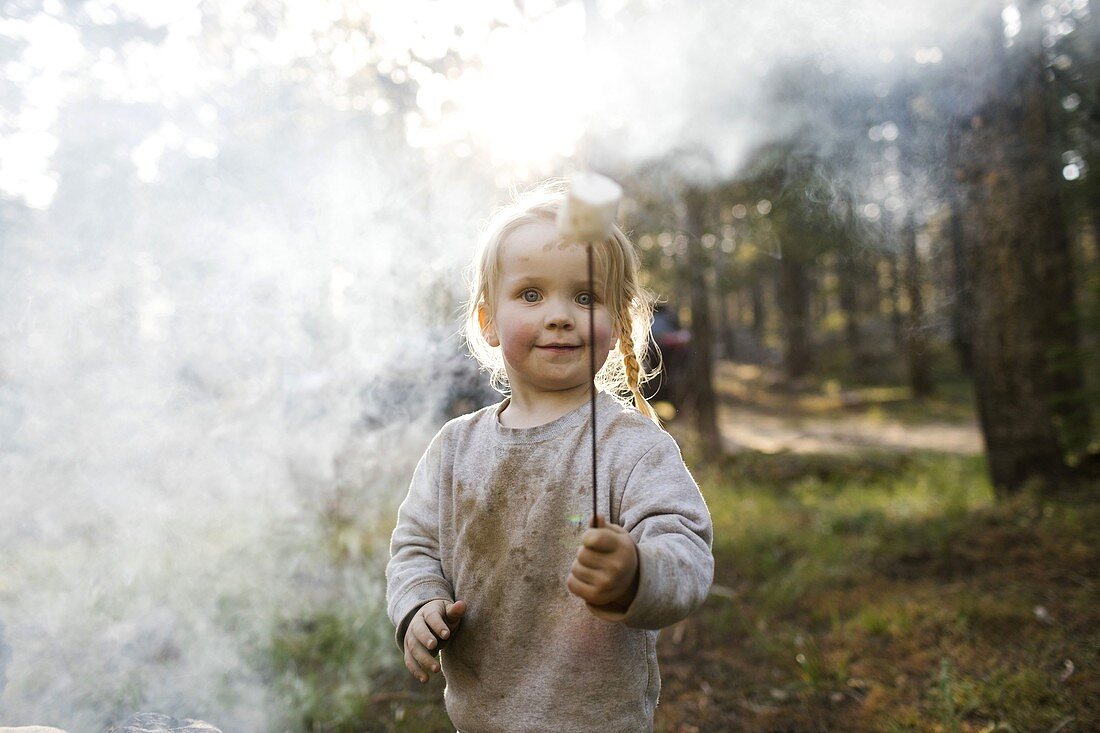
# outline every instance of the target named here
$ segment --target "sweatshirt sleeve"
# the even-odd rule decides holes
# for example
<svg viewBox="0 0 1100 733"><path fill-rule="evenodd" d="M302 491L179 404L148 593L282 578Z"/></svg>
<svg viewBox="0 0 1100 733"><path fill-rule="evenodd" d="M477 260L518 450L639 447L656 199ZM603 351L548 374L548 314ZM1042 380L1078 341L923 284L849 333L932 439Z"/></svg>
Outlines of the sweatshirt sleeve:
<svg viewBox="0 0 1100 733"><path fill-rule="evenodd" d="M440 557L439 536L439 488L440 434L435 437L416 467L407 496L399 508L397 523L391 537L389 561L386 568L387 594L387 614L396 627L396 642L403 649L403 637L412 612L428 601L439 598L453 601L453 588L443 573Z"/></svg>
<svg viewBox="0 0 1100 733"><path fill-rule="evenodd" d="M678 446L666 432L641 458L629 476L623 494L619 520L636 542L639 556L639 586L634 600L626 611L614 611L589 606L592 612L605 620L620 621L629 627L647 629L664 628L686 617L706 599L713 579L714 563L712 552L713 529L709 512L697 485L684 464Z"/></svg>

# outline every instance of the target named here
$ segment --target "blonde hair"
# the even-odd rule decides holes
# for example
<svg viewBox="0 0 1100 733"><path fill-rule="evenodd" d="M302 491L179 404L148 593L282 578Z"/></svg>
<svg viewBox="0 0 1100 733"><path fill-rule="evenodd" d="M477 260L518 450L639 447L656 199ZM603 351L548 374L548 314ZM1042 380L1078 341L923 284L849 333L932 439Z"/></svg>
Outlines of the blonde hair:
<svg viewBox="0 0 1100 733"><path fill-rule="evenodd" d="M616 225L610 238L592 244L597 278L602 274L606 285L605 300L615 332L619 334L618 348L612 350L596 377L596 387L608 392L625 404L632 403L641 413L659 423L656 413L641 392L641 387L656 374L645 370L645 357L649 347L654 298L639 282L639 257L629 238ZM494 317L492 307L496 301L501 247L509 235L525 224L544 222L554 223L567 191L567 182L552 178L526 193L515 195L511 203L497 210L484 226L479 237L477 251L468 274L469 296L465 306L464 335L471 353L489 374L492 386L504 394L510 392L501 349L490 345L483 336L479 316L479 307L484 306L490 319Z"/></svg>

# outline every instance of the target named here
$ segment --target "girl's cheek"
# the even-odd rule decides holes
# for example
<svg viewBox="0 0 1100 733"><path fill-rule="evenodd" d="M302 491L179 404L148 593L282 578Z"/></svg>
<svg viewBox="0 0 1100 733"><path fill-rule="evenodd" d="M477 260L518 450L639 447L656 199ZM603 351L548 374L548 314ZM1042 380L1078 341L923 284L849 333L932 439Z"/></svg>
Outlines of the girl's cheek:
<svg viewBox="0 0 1100 733"><path fill-rule="evenodd" d="M612 325L609 319L605 317L597 321L596 330L597 343L602 347L610 348L613 340L613 330Z"/></svg>
<svg viewBox="0 0 1100 733"><path fill-rule="evenodd" d="M514 325L502 331L502 350L505 356L516 356L533 347L540 335L538 328L525 327L521 325Z"/></svg>
<svg viewBox="0 0 1100 733"><path fill-rule="evenodd" d="M519 348L517 343L513 341L509 341L505 340L502 344L502 353L506 361L513 364L521 360L522 352L524 349Z"/></svg>

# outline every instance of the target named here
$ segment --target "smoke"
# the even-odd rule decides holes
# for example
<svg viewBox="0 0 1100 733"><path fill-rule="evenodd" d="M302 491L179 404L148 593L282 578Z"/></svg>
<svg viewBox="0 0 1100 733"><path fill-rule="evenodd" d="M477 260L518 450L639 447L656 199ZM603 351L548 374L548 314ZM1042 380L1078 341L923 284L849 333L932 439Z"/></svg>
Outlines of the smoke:
<svg viewBox="0 0 1100 733"><path fill-rule="evenodd" d="M113 220L80 199L92 189L66 190L65 178L51 211L9 238L0 254L0 531L0 613L12 651L0 717L7 723L47 723L91 731L141 708L208 718L228 730L272 730L279 712L256 657L280 617L331 598L368 612L381 601L380 577L342 580L325 545L322 514L337 504L353 523L367 524L396 510L415 460L439 422L448 384L440 373L459 351L442 314L427 310L426 288L456 286L453 272L463 250L441 251L440 232L450 226L452 243L469 224L446 209L446 179L430 184L352 163L375 145L345 150L355 133L342 129L332 142L294 151L299 141L277 137L261 152L280 162L265 171L277 181L254 180L210 189L191 180L191 165L132 201L114 200ZM409 209L437 186L443 188L426 224ZM401 170L395 156L380 168Z"/></svg>
<svg viewBox="0 0 1100 733"><path fill-rule="evenodd" d="M454 370L464 368L454 315L477 221L491 201L482 173L408 149L392 115L357 115L317 101L315 88L267 61L231 79L203 74L217 62L194 52L208 34L171 25L163 42L126 38L125 22L95 24L53 8L61 20L33 12L24 26L5 25L27 43L11 62L29 68L22 107L33 119L7 117L52 139L46 162L27 156L23 174L6 179L0 259L0 621L6 646L0 647L0 725L51 724L75 731L102 729L140 709L206 719L226 730L285 730L295 714L279 696L268 652L276 628L333 606L375 631L375 666L392 662L392 632L382 611L381 561L392 521L417 458L442 420ZM86 63L50 69L32 27L81 24ZM159 53L195 64L193 77L169 67Z"/></svg>
<svg viewBox="0 0 1100 733"><path fill-rule="evenodd" d="M277 697L263 651L279 622L333 603L370 624L381 605L381 528L391 521L414 464L441 419L453 369L461 370L455 313L477 222L499 198L499 184L584 164L624 167L665 159L687 180L706 182L737 176L760 146L793 137L808 152L840 145L852 131L816 116L811 100L777 98L777 78L809 59L825 84L879 98L913 70L951 62L972 30L982 2L595 2L586 27L582 4L529 3L523 19L513 3L472 5L465 16L442 16L439 2L353 3L288 0L256 13L231 3L54 2L31 8L8 1L0 28L5 112L0 118L0 556L0 724L47 724L92 731L141 709L207 719L226 730L279 730L292 714ZM359 543L331 536L332 517L375 531ZM886 146L897 131L875 117L866 133ZM887 200L890 169L869 169Z"/></svg>
<svg viewBox="0 0 1100 733"><path fill-rule="evenodd" d="M827 151L853 131L822 117L821 100L853 94L882 99L894 86L918 74L957 64L988 17L989 1L880 3L855 0L823 2L784 0L764 6L742 2L641 2L616 10L613 3L590 3L585 64L565 67L577 75L568 91L583 91L585 127L599 156L613 163L636 165L658 159L678 167L687 181L704 185L739 175L755 151L770 143L789 140L805 150ZM566 98L546 98L546 108L567 106ZM863 132L890 120L870 118ZM783 95L784 89L796 89L795 96Z"/></svg>
<svg viewBox="0 0 1100 733"><path fill-rule="evenodd" d="M999 88L988 57L997 50L1000 2L992 0L880 3L857 0L822 2L787 0L766 5L718 0L700 2L591 0L583 3L521 3L529 12L524 19L505 18L483 39L485 61L433 79L416 119L417 141L465 154L474 149L527 176L586 167L626 173L657 163L675 172L682 185L710 186L752 175L751 166L769 146L785 146L794 159L823 162L815 175L831 190L825 209L841 213L853 199L870 205L856 212L870 223L920 204L921 173L936 179L944 174L943 131L924 124L945 119L966 120L994 94L1012 93ZM916 95L916 79L936 87L937 93ZM1005 27L1001 43L1012 44L1011 28ZM1058 13L1085 14L1081 4Z"/></svg>

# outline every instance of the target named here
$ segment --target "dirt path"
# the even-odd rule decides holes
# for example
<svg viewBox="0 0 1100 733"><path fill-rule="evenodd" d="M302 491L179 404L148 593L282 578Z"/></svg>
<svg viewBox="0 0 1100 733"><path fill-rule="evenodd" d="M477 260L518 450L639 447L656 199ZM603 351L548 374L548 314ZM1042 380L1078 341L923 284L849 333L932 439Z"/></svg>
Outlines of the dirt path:
<svg viewBox="0 0 1100 733"><path fill-rule="evenodd" d="M786 391L777 388L778 377L773 371L753 365L720 362L716 370L715 386L720 396L718 419L725 447L730 452L757 451L767 453L847 453L864 450L929 450L968 455L979 454L983 448L981 434L968 405L941 399L914 403L904 388L870 388L859 390L842 390L839 386L826 384L813 389Z"/></svg>
<svg viewBox="0 0 1100 733"><path fill-rule="evenodd" d="M971 455L982 452L982 439L976 424L934 423L910 425L891 419L840 416L831 418L794 415L778 415L748 406L721 405L718 412L719 426L726 450L730 452L757 451L768 453L790 452L799 453L847 453L860 450L929 450Z"/></svg>

